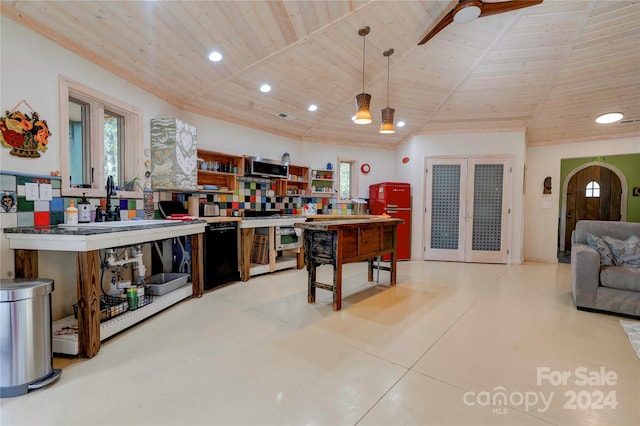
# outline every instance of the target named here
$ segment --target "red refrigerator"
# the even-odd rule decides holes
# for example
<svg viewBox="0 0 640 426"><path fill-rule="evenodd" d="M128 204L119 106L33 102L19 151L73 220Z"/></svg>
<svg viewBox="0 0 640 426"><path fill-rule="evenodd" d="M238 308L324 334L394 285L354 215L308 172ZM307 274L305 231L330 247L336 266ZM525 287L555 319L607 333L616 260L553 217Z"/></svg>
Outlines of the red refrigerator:
<svg viewBox="0 0 640 426"><path fill-rule="evenodd" d="M402 219L405 223L398 225L397 231L397 260L409 260L411 256L411 187L409 183L395 182L384 182L375 184L369 186L369 207L370 213L375 215L386 214L394 218ZM388 255L383 257L383 260L390 260Z"/></svg>

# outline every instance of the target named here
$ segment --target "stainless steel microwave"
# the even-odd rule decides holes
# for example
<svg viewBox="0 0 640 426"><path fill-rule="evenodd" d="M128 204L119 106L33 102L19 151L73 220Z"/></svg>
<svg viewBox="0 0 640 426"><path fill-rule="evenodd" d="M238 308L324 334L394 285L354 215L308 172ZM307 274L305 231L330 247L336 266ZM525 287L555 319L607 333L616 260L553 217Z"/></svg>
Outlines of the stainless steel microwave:
<svg viewBox="0 0 640 426"><path fill-rule="evenodd" d="M245 162L245 175L278 178L288 178L288 164L280 161L267 159L259 157L246 157Z"/></svg>

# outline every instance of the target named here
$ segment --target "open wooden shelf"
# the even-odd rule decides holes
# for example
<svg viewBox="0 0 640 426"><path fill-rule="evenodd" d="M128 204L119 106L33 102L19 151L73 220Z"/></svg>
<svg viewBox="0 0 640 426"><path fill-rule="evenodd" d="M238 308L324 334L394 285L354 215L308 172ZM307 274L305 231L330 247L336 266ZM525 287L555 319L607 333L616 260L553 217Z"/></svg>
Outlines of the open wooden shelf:
<svg viewBox="0 0 640 426"><path fill-rule="evenodd" d="M289 164L289 179L282 179L277 182L277 194L281 196L308 196L310 192L309 187L309 167L304 166L300 166Z"/></svg>
<svg viewBox="0 0 640 426"><path fill-rule="evenodd" d="M235 170L235 173L226 171L203 170L199 167L197 185L214 185L220 188L219 190L200 190L197 192L228 193L233 193L236 189L238 176L242 176L244 172L244 156L227 154L213 151L203 150L198 150L198 158L203 160L207 163L212 162L216 162L220 163L220 167L226 170Z"/></svg>

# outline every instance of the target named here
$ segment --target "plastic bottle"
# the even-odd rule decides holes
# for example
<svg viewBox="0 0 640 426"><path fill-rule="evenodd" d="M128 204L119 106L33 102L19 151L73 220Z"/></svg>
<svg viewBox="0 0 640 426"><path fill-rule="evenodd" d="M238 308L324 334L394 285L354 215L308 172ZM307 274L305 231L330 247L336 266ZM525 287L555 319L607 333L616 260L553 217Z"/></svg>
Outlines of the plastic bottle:
<svg viewBox="0 0 640 426"><path fill-rule="evenodd" d="M83 196L80 202L78 202L78 207L79 211L78 214L78 223L89 223L91 220L91 207L90 203L87 199L85 193L83 193Z"/></svg>
<svg viewBox="0 0 640 426"><path fill-rule="evenodd" d="M70 224L77 224L78 222L78 210L75 206L75 200L71 199L69 207L66 209L65 216L65 223Z"/></svg>
<svg viewBox="0 0 640 426"><path fill-rule="evenodd" d="M119 295L119 290L118 290L116 281L115 277L112 277L112 279L110 283L110 289L108 293L108 295L116 297Z"/></svg>

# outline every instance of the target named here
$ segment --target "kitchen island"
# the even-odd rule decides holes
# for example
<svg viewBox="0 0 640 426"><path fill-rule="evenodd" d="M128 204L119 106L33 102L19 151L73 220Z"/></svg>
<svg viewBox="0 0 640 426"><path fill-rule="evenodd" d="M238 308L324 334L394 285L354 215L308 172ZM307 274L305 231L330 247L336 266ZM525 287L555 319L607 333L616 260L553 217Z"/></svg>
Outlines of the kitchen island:
<svg viewBox="0 0 640 426"><path fill-rule="evenodd" d="M295 224L304 231L304 257L308 272L308 303L315 303L317 287L333 292L333 310L340 310L342 297L342 270L343 264L368 260L368 281L373 281L373 269L377 267L374 263L377 258L384 254L390 254L390 285L394 286L396 282L396 268L397 226L403 220L381 216L377 216L372 218L339 220L322 220ZM333 284L320 283L316 279L316 271L317 267L326 264L333 265Z"/></svg>
<svg viewBox="0 0 640 426"><path fill-rule="evenodd" d="M3 233L9 240L9 248L14 249L16 278L38 278L38 251L45 250L76 252L76 274L78 299L78 356L90 358L98 354L101 339L100 300L101 291L99 250L103 249L133 245L182 236L191 236L192 295L199 298L203 293L202 270L202 234L206 225L205 221L191 221L187 222L164 220L138 222L133 221L96 224L83 224L76 227L65 227L57 226L4 228Z"/></svg>

